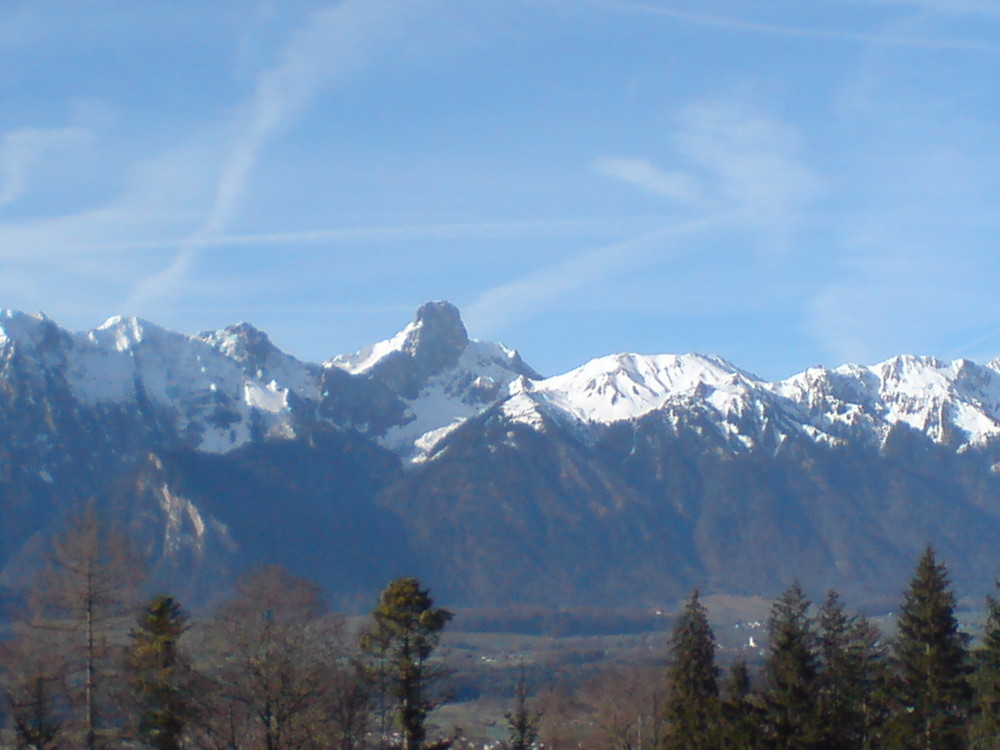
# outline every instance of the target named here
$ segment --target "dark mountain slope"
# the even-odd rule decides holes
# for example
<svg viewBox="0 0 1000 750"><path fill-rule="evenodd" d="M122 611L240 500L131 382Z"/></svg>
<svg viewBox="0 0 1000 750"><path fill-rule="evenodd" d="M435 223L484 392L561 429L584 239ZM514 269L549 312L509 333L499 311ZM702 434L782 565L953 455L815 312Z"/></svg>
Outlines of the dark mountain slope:
<svg viewBox="0 0 1000 750"><path fill-rule="evenodd" d="M621 354L597 359L567 374L543 379L506 346L470 339L455 306L440 302L421 306L412 322L391 338L321 365L300 362L279 351L262 332L245 323L192 337L169 332L143 320L115 318L89 333L69 333L43 317L0 311L0 582L15 585L42 559L48 537L91 499L131 532L159 584L194 603L210 601L237 574L255 564L277 561L319 582L339 605L364 610L387 578L420 574L444 601L465 605L660 606L690 591L774 595L796 577L817 596L830 585L861 601L895 600L925 542L934 542L961 589L978 596L990 589L1000 558L1000 365L903 356L869 367L814 368L779 383L766 383L715 356Z"/></svg>

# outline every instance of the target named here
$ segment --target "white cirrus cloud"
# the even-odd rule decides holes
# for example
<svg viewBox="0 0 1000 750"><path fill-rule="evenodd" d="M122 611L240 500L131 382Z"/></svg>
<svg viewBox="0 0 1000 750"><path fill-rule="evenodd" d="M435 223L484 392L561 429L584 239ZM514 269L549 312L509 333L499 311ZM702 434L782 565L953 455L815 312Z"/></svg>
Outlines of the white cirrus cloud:
<svg viewBox="0 0 1000 750"><path fill-rule="evenodd" d="M667 140L684 169L664 169L643 158L600 158L591 163L591 168L603 175L627 182L653 193L673 199L703 213L726 213L740 218L742 230L771 255L787 250L794 232L803 221L809 205L821 190L824 181L807 164L798 132L787 124L765 116L734 100L703 100L685 107L678 116L676 130Z"/></svg>
<svg viewBox="0 0 1000 750"><path fill-rule="evenodd" d="M726 29L741 33L760 34L826 41L890 47L912 48L977 54L1000 55L1000 45L990 42L966 37L920 36L909 34L890 34L834 28L815 28L762 21L747 20L731 16L687 11L646 2L633 2L629 0L589 0L594 4L621 10L659 16L683 23ZM965 2L959 4L971 11L994 13L993 7L987 2ZM931 8L939 10L945 8L944 0L922 0L918 7Z"/></svg>
<svg viewBox="0 0 1000 750"><path fill-rule="evenodd" d="M604 157L591 162L591 168L599 173L688 204L690 218L618 242L578 252L573 258L496 286L484 293L465 313L471 328L490 333L558 306L567 294L705 250L699 239L722 231L747 237L745 252L754 252L765 261L786 252L822 181L805 163L796 130L730 100L700 101L681 110L675 132L667 139L685 168L665 170L642 158Z"/></svg>
<svg viewBox="0 0 1000 750"><path fill-rule="evenodd" d="M73 126L54 129L47 129L27 127L8 132L0 137L0 207L10 204L22 196L29 186L31 171L42 159L72 145L78 144L88 136L87 130Z"/></svg>
<svg viewBox="0 0 1000 750"><path fill-rule="evenodd" d="M700 204L705 201L704 188L695 176L681 171L665 171L646 159L623 157L601 157L592 162L591 167L597 173L632 184L651 192L688 204Z"/></svg>
<svg viewBox="0 0 1000 750"><path fill-rule="evenodd" d="M468 326L478 334L493 335L511 325L527 320L540 313L558 306L568 294L669 261L691 252L691 248L685 241L692 236L723 227L733 217L723 214L717 214L690 221L673 223L642 234L580 252L569 259L540 269L487 290L463 313Z"/></svg>
<svg viewBox="0 0 1000 750"><path fill-rule="evenodd" d="M348 0L324 8L311 15L309 23L290 36L279 57L279 62L259 75L249 100L242 109L242 118L235 126L235 135L215 182L214 194L204 224L185 241L171 262L159 272L138 282L129 293L125 306L130 309L167 295L185 280L187 270L192 266L197 247L203 239L226 233L239 209L252 173L267 142L280 130L291 125L333 81L353 74L377 55L392 48L392 40L402 33L412 19L425 11L425 2L389 0Z"/></svg>
<svg viewBox="0 0 1000 750"><path fill-rule="evenodd" d="M996 0L840 0L841 3L860 5L897 7L909 10L923 10L946 15L980 15L1000 17L1000 3Z"/></svg>
<svg viewBox="0 0 1000 750"><path fill-rule="evenodd" d="M801 205L815 195L821 184L819 177L804 163L799 135L793 127L728 101L714 100L700 102L689 107L682 113L680 129L676 136L677 147L680 153L714 177L720 194L748 215L762 222L773 222L796 212Z"/></svg>

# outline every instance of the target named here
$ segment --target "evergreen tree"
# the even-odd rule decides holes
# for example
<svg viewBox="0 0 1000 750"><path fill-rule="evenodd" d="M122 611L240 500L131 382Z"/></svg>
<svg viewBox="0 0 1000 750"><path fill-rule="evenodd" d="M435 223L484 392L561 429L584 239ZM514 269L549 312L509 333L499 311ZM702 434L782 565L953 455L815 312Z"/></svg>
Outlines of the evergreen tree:
<svg viewBox="0 0 1000 750"><path fill-rule="evenodd" d="M974 720L971 733L972 746L978 750L991 750L1000 746L1000 602L990 595L987 599L987 616L984 626L982 645L974 652L974 684L976 700Z"/></svg>
<svg viewBox="0 0 1000 750"><path fill-rule="evenodd" d="M416 578L401 578L390 582L382 592L378 603L371 613L371 625L362 633L360 644L362 651L368 655L374 680L382 693L393 701L395 715L402 733L404 750L422 750L425 746L427 716L435 705L429 689L442 672L428 663L443 630L454 614L448 610L435 607L427 589L422 589Z"/></svg>
<svg viewBox="0 0 1000 750"><path fill-rule="evenodd" d="M195 702L192 695L193 683L189 667L179 650L179 639L186 630L188 620L177 602L169 596L158 596L139 614L136 627L130 634L132 642L129 657L129 667L132 677L136 706L135 727L139 740L158 750L179 750L186 725L194 713Z"/></svg>
<svg viewBox="0 0 1000 750"><path fill-rule="evenodd" d="M820 662L819 702L821 734L819 746L825 750L840 750L844 748L872 748L877 729L883 718L881 707L876 699L886 675L885 664L886 650L881 643L878 629L861 616L846 614L836 591L830 590L818 617L818 650Z"/></svg>
<svg viewBox="0 0 1000 750"><path fill-rule="evenodd" d="M515 690L515 700L513 709L504 714L508 725L508 741L501 743L502 750L530 750L535 744L539 735L539 727L540 713L532 710L528 702L529 696L523 663L521 663L519 673L519 677Z"/></svg>
<svg viewBox="0 0 1000 750"><path fill-rule="evenodd" d="M769 747L791 750L808 750L818 746L820 730L817 712L818 676L814 626L808 612L810 604L797 582L780 596L773 606L768 621L769 648L764 666L763 719Z"/></svg>
<svg viewBox="0 0 1000 750"><path fill-rule="evenodd" d="M897 702L892 720L892 747L931 750L951 750L966 748L965 724L970 712L972 695L969 680L968 637L959 631L954 613L956 597L950 588L946 567L937 561L932 547L928 546L921 557L903 599L897 624L897 634L893 646L896 675L893 691Z"/></svg>
<svg viewBox="0 0 1000 750"><path fill-rule="evenodd" d="M673 629L670 640L670 663L668 669L668 695L665 707L666 728L665 747L681 750L701 750L717 746L719 739L720 706L718 682L719 671L715 663L716 642L707 618L707 614L696 589L691 595Z"/></svg>
<svg viewBox="0 0 1000 750"><path fill-rule="evenodd" d="M738 659L730 666L722 685L722 718L721 722L722 740L721 747L731 750L756 750L761 747L760 717L758 709L754 704L751 677L747 664L743 659Z"/></svg>

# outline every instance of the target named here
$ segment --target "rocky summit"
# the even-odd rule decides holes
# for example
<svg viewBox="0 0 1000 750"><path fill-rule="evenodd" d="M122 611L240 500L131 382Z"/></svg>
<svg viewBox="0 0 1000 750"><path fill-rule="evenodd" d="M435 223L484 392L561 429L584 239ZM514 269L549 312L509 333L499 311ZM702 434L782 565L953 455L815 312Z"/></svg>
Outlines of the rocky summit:
<svg viewBox="0 0 1000 750"><path fill-rule="evenodd" d="M260 562L278 562L321 583L340 607L363 609L388 577L417 574L452 605L658 606L682 597L694 586L706 592L772 596L796 578L817 594L831 586L863 603L893 602L926 542L934 543L960 588L976 595L988 590L1000 564L1000 365L902 355L877 365L813 369L773 384L714 356L617 354L596 359L568 373L542 378L512 348L470 338L456 308L447 302L429 302L398 334L355 353L338 355L323 364L302 362L276 348L265 333L246 323L190 337L139 319L113 318L90 332L70 332L43 316L0 312L0 583L15 587L44 558L45 540L91 499L130 533L159 583L194 603L207 603L237 574Z"/></svg>

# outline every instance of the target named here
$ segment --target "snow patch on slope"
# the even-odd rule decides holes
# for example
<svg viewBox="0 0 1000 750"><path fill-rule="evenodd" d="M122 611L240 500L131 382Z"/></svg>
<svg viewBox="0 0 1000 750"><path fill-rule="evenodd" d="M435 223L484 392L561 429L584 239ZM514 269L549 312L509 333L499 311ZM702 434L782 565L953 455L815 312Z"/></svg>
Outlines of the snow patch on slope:
<svg viewBox="0 0 1000 750"><path fill-rule="evenodd" d="M119 404L151 405L175 416L179 431L193 436L200 451L220 453L240 446L251 440L255 414L267 434L286 437L295 435L290 415L289 392L294 389L304 398L318 398L318 368L303 364L278 352L269 358L268 372L249 373L235 348L225 346L227 331L217 332L206 340L174 332L139 318L113 317L96 329L82 333L69 333L42 316L29 316L8 311L0 315L0 346L21 345L30 361L60 373L74 398L87 406Z"/></svg>
<svg viewBox="0 0 1000 750"><path fill-rule="evenodd" d="M964 359L946 362L934 358L901 355L871 366L844 365L832 370L813 368L773 385L774 392L799 404L806 410L813 426L835 435L866 434L881 441L893 426L903 424L925 433L938 443L954 445L960 449L983 444L1000 436L1000 371L991 365L981 366Z"/></svg>
<svg viewBox="0 0 1000 750"><path fill-rule="evenodd" d="M903 424L924 433L937 442L965 449L1000 437L1000 359L985 368L967 360L945 362L929 357L900 356L872 366L846 365L830 370L816 367L777 383L765 382L719 358L694 354L644 356L633 354L620 354L596 359L568 373L523 385L502 407L508 419L540 428L546 415L567 418L594 430L618 422L635 420L654 412L676 415L698 411L710 415L721 435L747 448L768 429L780 444L790 433L802 433L813 440L832 446L859 439L880 445L894 426Z"/></svg>
<svg viewBox="0 0 1000 750"><path fill-rule="evenodd" d="M301 398L314 401L319 399L319 378L321 369L318 365L305 363L279 350L262 331L245 322L214 332L202 332L197 338L210 345L231 361L237 362L254 383L265 383L270 390L277 392L294 393Z"/></svg>
<svg viewBox="0 0 1000 750"><path fill-rule="evenodd" d="M403 420L380 435L381 443L412 462L422 462L458 427L498 403L505 418L543 430L552 419L575 426L585 438L608 425L660 412L675 431L685 419L695 429L716 429L732 445L749 447L766 434L772 445L797 432L833 446L856 440L881 445L894 427L904 424L960 451L1000 438L1000 358L983 367L967 360L946 362L929 357L899 356L871 366L850 364L832 369L815 367L776 383L765 382L717 357L698 355L655 355L619 354L596 359L562 375L542 380L514 351L499 344L468 339L457 310L446 302L422 305L415 319L394 336L354 354L338 356L326 364L357 376L379 378L408 408ZM323 367L298 361L277 349L264 333L245 323L194 337L172 332L138 318L115 317L87 333L69 333L42 315L34 315L0 310L0 354L4 363L16 362L34 377L53 375L83 405L122 404L138 408L155 407L175 421L179 431L205 452L226 452L259 436L295 438L298 409L315 409L322 400Z"/></svg>
<svg viewBox="0 0 1000 750"><path fill-rule="evenodd" d="M327 366L334 366L353 374L363 374L368 372L393 352L401 352L405 350L408 343L413 339L414 334L421 324L415 321L410 323L392 337L364 348L352 354L340 354L323 364Z"/></svg>
<svg viewBox="0 0 1000 750"><path fill-rule="evenodd" d="M670 401L685 396L706 400L723 415L742 409L748 394L761 386L753 377L719 358L693 354L644 356L635 354L618 354L596 359L573 371L537 382L530 389L539 399L583 422L605 424L634 419L661 408Z"/></svg>
<svg viewBox="0 0 1000 750"><path fill-rule="evenodd" d="M471 340L460 356L455 368L429 378L416 398L407 401L410 419L404 424L391 428L381 439L383 445L416 463L424 461L440 441L468 419L476 416L495 403L507 397L510 385L524 376L512 369L512 363L521 363L516 352L494 342Z"/></svg>
<svg viewBox="0 0 1000 750"><path fill-rule="evenodd" d="M554 421L576 430L584 440L594 439L607 425L637 420L653 413L663 414L666 426L677 434L683 421L700 434L709 429L716 431L726 444L739 451L751 450L766 434L780 446L788 434L803 431L795 416L783 413L785 407L797 413L794 404L783 404L754 376L717 357L694 354L649 356L627 353L599 358L565 374L534 382L519 383L502 407L503 414L512 421L543 430L547 422Z"/></svg>
<svg viewBox="0 0 1000 750"><path fill-rule="evenodd" d="M41 338L39 332L42 325L49 320L42 312L34 315L10 309L3 309L0 313L0 346L12 342L27 342L38 343Z"/></svg>

